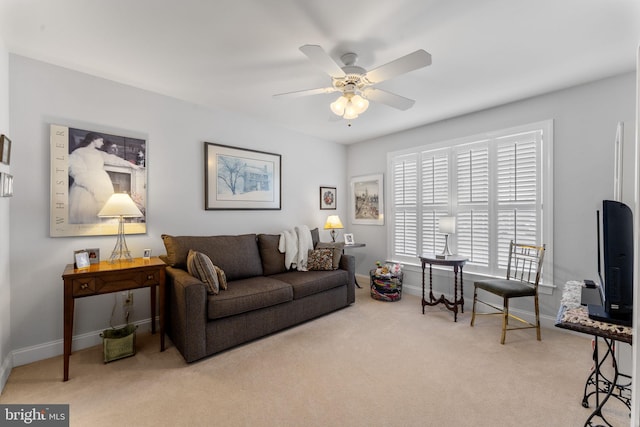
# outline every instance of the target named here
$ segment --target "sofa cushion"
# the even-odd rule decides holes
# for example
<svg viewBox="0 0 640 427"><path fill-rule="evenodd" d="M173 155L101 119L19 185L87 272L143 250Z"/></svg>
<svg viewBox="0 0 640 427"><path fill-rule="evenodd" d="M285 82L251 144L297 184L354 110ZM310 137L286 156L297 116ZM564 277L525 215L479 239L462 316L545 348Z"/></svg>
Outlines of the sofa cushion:
<svg viewBox="0 0 640 427"><path fill-rule="evenodd" d="M340 259L342 255L344 246L344 242L318 242L316 249L327 248L331 248L333 253L333 269L338 269L339 267Z"/></svg>
<svg viewBox="0 0 640 427"><path fill-rule="evenodd" d="M186 262L188 251L192 249L207 255L215 265L219 267L225 272L227 280L230 281L263 275L262 267L256 234L249 234L233 236L174 236L163 234L162 238L167 252L167 259L170 266L186 269Z"/></svg>
<svg viewBox="0 0 640 427"><path fill-rule="evenodd" d="M268 275L286 272L287 270L285 263L285 254L280 252L278 248L279 246L280 235L266 234L259 234L257 237L260 254L262 262L263 274Z"/></svg>
<svg viewBox="0 0 640 427"><path fill-rule="evenodd" d="M311 295L319 293L327 290L346 285L349 281L347 270L338 269L340 270L320 271L292 271L285 273L274 275L269 277L291 284L293 290L293 299L299 299Z"/></svg>
<svg viewBox="0 0 640 427"><path fill-rule="evenodd" d="M333 270L333 249L329 248L320 249L308 250L307 270L311 271L317 270L320 271Z"/></svg>
<svg viewBox="0 0 640 427"><path fill-rule="evenodd" d="M251 311L287 302L292 300L293 296L292 286L284 282L268 277L263 276L250 278L234 281L229 283L228 290L217 295L208 295L207 315L210 320L226 317Z"/></svg>
<svg viewBox="0 0 640 427"><path fill-rule="evenodd" d="M208 256L200 252L190 250L187 257L187 271L193 276L197 278L207 285L207 290L209 294L218 294L220 287L216 268Z"/></svg>

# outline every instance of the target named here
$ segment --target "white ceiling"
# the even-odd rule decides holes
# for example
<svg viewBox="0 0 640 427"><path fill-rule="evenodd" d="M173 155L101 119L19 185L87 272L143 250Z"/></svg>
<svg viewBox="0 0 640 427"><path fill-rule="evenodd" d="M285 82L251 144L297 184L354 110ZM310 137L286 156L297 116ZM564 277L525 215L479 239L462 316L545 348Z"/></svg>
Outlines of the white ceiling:
<svg viewBox="0 0 640 427"><path fill-rule="evenodd" d="M326 140L347 144L620 73L634 70L640 35L640 0L625 0L223 0L0 0L0 32L8 51L199 104L236 111ZM375 103L348 128L346 120L334 120L328 106L338 94L325 94L293 99L273 99L272 94L330 86L330 78L312 64L298 49L303 44L320 44L337 62L343 53L354 52L359 55L358 65L370 69L422 48L431 53L434 64L382 83L377 87L417 100L412 109L401 111Z"/></svg>

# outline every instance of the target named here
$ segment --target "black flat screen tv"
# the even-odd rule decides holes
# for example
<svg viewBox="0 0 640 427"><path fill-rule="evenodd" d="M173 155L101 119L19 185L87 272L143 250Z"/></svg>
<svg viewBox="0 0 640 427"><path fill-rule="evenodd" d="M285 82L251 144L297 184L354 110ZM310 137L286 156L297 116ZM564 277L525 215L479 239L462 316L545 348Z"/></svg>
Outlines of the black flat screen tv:
<svg viewBox="0 0 640 427"><path fill-rule="evenodd" d="M602 241L600 237L600 221L598 217L598 270L604 306L588 305L589 317L598 320L616 324L631 325L633 314L633 262L634 258L633 239L633 217L631 209L623 203L617 201L603 200L602 213ZM600 257L602 248L602 270L601 272Z"/></svg>

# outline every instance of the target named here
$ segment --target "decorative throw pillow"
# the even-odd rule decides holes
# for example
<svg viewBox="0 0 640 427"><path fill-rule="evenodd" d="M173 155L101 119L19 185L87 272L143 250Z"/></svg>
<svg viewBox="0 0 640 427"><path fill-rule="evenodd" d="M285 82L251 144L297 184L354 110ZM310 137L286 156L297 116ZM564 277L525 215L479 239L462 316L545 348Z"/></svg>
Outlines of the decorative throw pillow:
<svg viewBox="0 0 640 427"><path fill-rule="evenodd" d="M340 242L334 242L336 243L328 242L318 242L316 248L317 249L329 248L332 249L333 257L333 268L334 270L339 268L340 261L343 251L344 243Z"/></svg>
<svg viewBox="0 0 640 427"><path fill-rule="evenodd" d="M326 248L322 249L309 250L308 255L307 268L309 271L318 270L333 270L333 249Z"/></svg>
<svg viewBox="0 0 640 427"><path fill-rule="evenodd" d="M216 268L209 257L202 253L190 249L187 258L187 267L189 274L197 278L207 285L207 290L209 294L218 294L220 286L219 284L218 275Z"/></svg>
<svg viewBox="0 0 640 427"><path fill-rule="evenodd" d="M228 288L226 276L223 270L219 267L214 265L215 271L216 271L220 289L225 290Z"/></svg>

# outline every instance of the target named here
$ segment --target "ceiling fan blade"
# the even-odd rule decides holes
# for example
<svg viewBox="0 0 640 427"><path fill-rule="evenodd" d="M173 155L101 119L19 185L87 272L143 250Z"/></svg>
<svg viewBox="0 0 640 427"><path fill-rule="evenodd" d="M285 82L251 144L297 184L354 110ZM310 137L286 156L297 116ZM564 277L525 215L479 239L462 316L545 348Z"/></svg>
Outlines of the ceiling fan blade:
<svg viewBox="0 0 640 427"><path fill-rule="evenodd" d="M337 91L334 87L324 87L326 88L321 88L304 90L284 93L272 95L274 97L291 98L295 98L305 96L330 93Z"/></svg>
<svg viewBox="0 0 640 427"><path fill-rule="evenodd" d="M311 61L315 65L328 74L333 77L344 77L345 73L341 68L324 50L320 45L304 45L299 48Z"/></svg>
<svg viewBox="0 0 640 427"><path fill-rule="evenodd" d="M403 111L411 108L414 104L416 100L409 99L396 94L379 89L370 87L366 89L363 93L366 98L372 101L382 103L392 107Z"/></svg>
<svg viewBox="0 0 640 427"><path fill-rule="evenodd" d="M406 73L427 66L431 64L431 55L427 52L421 49L383 65L380 66L366 73L366 78L370 83L375 84L392 78L398 75Z"/></svg>

